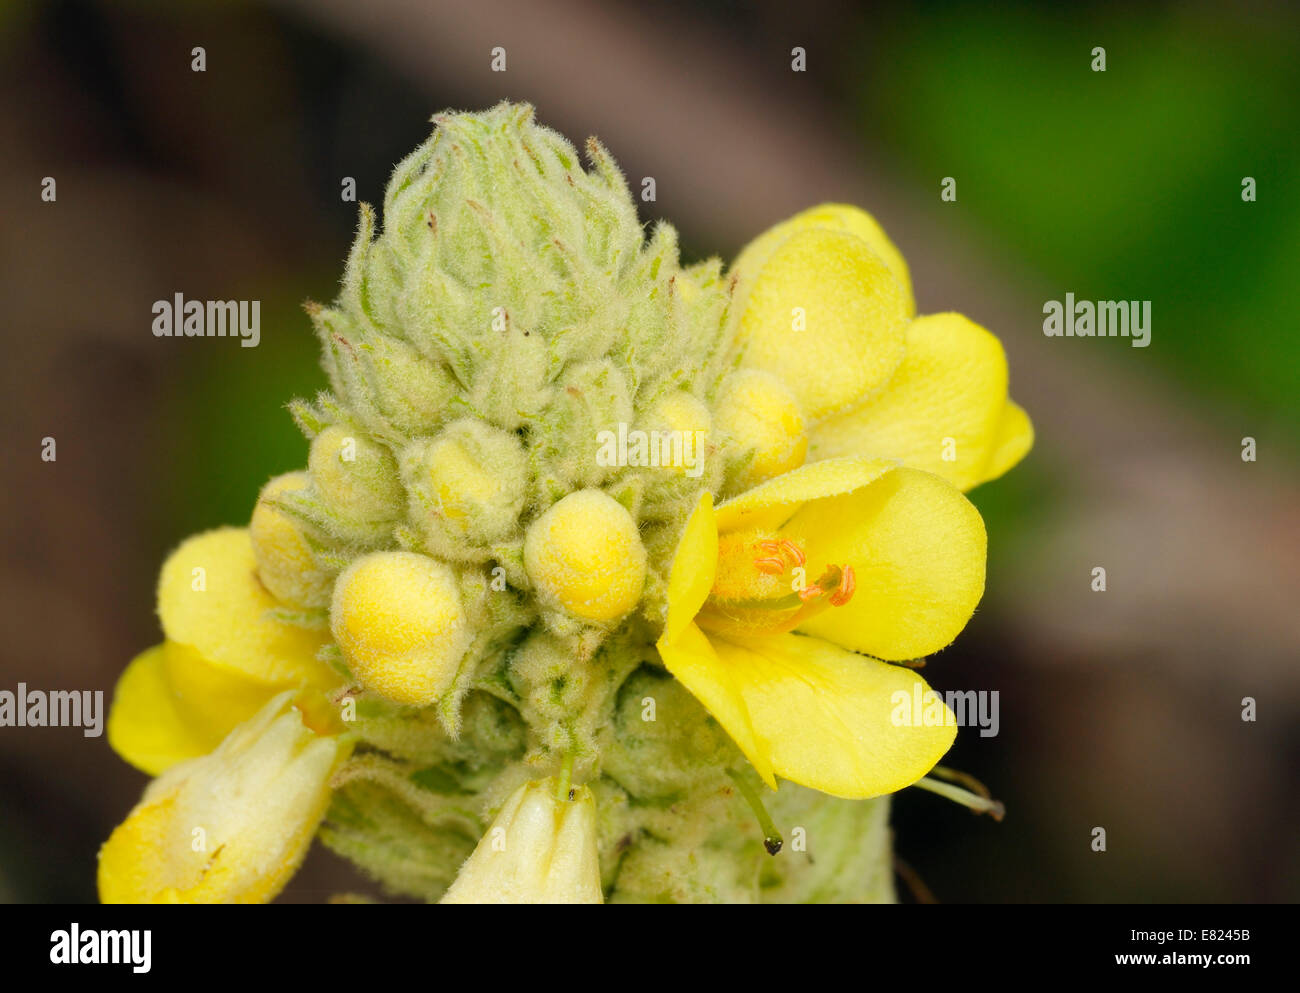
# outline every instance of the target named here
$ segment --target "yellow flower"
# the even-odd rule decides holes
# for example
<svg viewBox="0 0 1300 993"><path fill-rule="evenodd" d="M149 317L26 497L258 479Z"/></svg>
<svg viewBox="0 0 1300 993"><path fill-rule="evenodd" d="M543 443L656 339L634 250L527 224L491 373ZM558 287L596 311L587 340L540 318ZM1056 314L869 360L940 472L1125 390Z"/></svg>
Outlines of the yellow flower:
<svg viewBox="0 0 1300 993"><path fill-rule="evenodd" d="M250 720L237 726L211 754L176 765L150 784L139 803L105 843L99 854L98 886L102 903L253 903L270 901L283 887L303 859L330 799L329 778L349 749L342 737L318 734L305 726L299 712L290 705L292 691L273 696Z"/></svg>
<svg viewBox="0 0 1300 993"><path fill-rule="evenodd" d="M507 904L603 903L598 860L595 801L587 787L566 788L553 779L528 782L510 796L440 902L451 904L480 903Z"/></svg>
<svg viewBox="0 0 1300 993"><path fill-rule="evenodd" d="M929 687L913 670L880 662L913 659L942 648L965 626L983 592L987 540L980 515L959 491L937 476L883 459L848 458L811 463L761 485L715 508L706 493L684 528L670 572L666 626L657 646L665 665L716 717L771 787L777 775L837 796L863 798L896 791L923 777L949 747L955 735L955 719L929 725L896 726L892 716L898 693L930 695Z"/></svg>
<svg viewBox="0 0 1300 993"><path fill-rule="evenodd" d="M1032 447L1033 429L1026 412L1009 399L1005 353L996 337L963 316L949 313L915 318L907 265L874 219L855 207L831 204L813 208L767 231L748 246L736 260L738 332L744 350L743 365L777 375L795 395L809 424L808 457L817 460L850 455L883 456L938 474L964 490L1005 473Z"/></svg>
<svg viewBox="0 0 1300 993"><path fill-rule="evenodd" d="M176 763L209 753L234 727L259 712L267 700L286 689L307 686L323 690L335 685L339 679L315 656L328 634L280 622L268 613L281 605L260 582L252 545L247 529L223 528L193 536L176 549L163 566L158 587L158 609L166 641L135 658L119 679L107 724L109 743L126 761L154 776Z"/></svg>

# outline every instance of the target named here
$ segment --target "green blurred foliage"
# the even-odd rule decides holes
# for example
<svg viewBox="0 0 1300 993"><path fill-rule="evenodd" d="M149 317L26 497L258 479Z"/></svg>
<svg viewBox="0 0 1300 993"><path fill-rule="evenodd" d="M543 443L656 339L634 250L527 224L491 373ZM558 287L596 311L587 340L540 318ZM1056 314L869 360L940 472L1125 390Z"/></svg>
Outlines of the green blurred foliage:
<svg viewBox="0 0 1300 993"><path fill-rule="evenodd" d="M179 536L226 524L245 524L249 518L259 489L271 476L306 466L308 443L284 408L295 397L312 397L327 385L319 364L317 340L301 304L309 287L333 287L336 277L304 278L290 286L265 287L261 295L261 340L256 348L244 348L236 340L215 340L188 361L173 382L173 396L166 405L175 427L167 466L160 470L174 490L157 508L168 517L159 523L168 534ZM260 299L255 288L247 299Z"/></svg>
<svg viewBox="0 0 1300 993"><path fill-rule="evenodd" d="M1294 447L1300 367L1295 360L1296 317L1291 308L1300 273L1300 163L1296 158L1300 124L1300 61L1294 57L1300 11L1282 8L1268 12L1278 23L1263 26L1256 11L1235 19L1223 8L1037 8L1008 4L995 9L958 7L902 11L871 39L881 58L862 72L862 109L871 119L866 132L892 141L911 176L931 177L937 198L941 177L956 177L959 206L1024 260L1025 269L1080 299L1152 299L1152 347L1128 356L1178 378L1206 402L1225 401L1258 418L1273 421ZM1242 202L1244 176L1257 180L1257 202ZM1091 70L1095 46L1106 48L1106 71Z"/></svg>

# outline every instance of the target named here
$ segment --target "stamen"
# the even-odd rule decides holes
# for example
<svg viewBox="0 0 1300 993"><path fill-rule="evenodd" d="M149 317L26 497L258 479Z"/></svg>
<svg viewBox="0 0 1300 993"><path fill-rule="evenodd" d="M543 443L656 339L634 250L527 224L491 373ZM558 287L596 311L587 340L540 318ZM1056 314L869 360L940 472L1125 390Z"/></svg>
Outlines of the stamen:
<svg viewBox="0 0 1300 993"><path fill-rule="evenodd" d="M1001 821L1005 813L1005 807L1001 802L986 796L982 796L946 782L924 777L912 785L945 797L971 809L975 814L987 813L996 821ZM950 773L949 769L943 772Z"/></svg>
<svg viewBox="0 0 1300 993"><path fill-rule="evenodd" d="M845 565L842 570L839 583L830 598L831 605L842 606L850 601L856 589L855 574L851 565Z"/></svg>
<svg viewBox="0 0 1300 993"><path fill-rule="evenodd" d="M728 542L724 537L719 559L720 574L698 619L706 630L743 630L751 634L766 632L775 634L787 632L824 610L848 603L856 591L855 571L849 566L828 565L814 583L805 583L802 568L809 560L796 540L737 534ZM792 574L799 578L789 585L790 592L781 593L784 578Z"/></svg>

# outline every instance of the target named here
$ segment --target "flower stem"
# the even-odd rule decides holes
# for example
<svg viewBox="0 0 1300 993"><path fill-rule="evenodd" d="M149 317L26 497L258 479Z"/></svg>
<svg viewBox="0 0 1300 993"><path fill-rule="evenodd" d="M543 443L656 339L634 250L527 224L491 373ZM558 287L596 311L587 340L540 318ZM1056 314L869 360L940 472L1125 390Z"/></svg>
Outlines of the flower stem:
<svg viewBox="0 0 1300 993"><path fill-rule="evenodd" d="M574 756L572 752L568 752L563 757L560 774L557 781L556 799L562 803L570 799L569 794L571 792L572 774L574 762Z"/></svg>

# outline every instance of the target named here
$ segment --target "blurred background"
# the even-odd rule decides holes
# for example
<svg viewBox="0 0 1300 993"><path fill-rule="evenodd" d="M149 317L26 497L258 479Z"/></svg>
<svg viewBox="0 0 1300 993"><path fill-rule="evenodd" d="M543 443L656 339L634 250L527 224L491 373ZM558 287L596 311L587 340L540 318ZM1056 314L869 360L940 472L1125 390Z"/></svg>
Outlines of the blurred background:
<svg viewBox="0 0 1300 993"><path fill-rule="evenodd" d="M911 263L920 313L958 309L1000 335L1009 355L1013 394L1036 421L1037 447L1015 472L972 493L990 528L989 592L968 631L925 670L935 688L999 690L1000 735L964 731L946 763L981 778L1009 809L1000 824L913 789L896 801L897 850L940 901L1294 901L1300 894L1300 338L1295 300L1300 284L1300 17L1285 4L1036 7L722 0L631 5L529 0L274 0L268 3L5 1L0 6L0 291L3 302L3 504L0 508L0 689L110 689L128 659L160 638L152 599L157 570L169 548L197 529L245 521L265 479L305 463L306 449L283 404L325 385L302 301L333 299L358 210L339 196L343 177L355 177L359 198L379 203L392 164L426 137L432 112L525 99L572 141L599 134L637 189L653 175L658 198L642 214L674 221L688 258L727 257L767 225L821 200L853 201L875 214ZM146 780L77 728L0 728L0 902L94 900L94 852L136 800ZM262 300L261 346L153 337L151 304L174 295ZM1076 298L1152 300L1152 343L1043 337L1044 301ZM314 902L367 886L340 860L318 850L281 900ZM957 202L940 201L943 177L956 179ZM206 72L191 72L192 47L205 47ZM57 462L39 458L45 436L57 439ZM45 176L57 179L57 202L40 200ZM1107 828L1107 852L1090 849L1095 826ZM1095 565L1107 569L1106 593L1089 586ZM1242 698L1257 699L1258 720L1242 721ZM1256 180L1257 201L1242 202L1242 178ZM1256 439L1257 462L1241 460L1244 437ZM1106 72L1090 70L1096 46L1106 48ZM794 47L806 50L806 72L791 71ZM496 46L506 49L506 72L490 70Z"/></svg>

